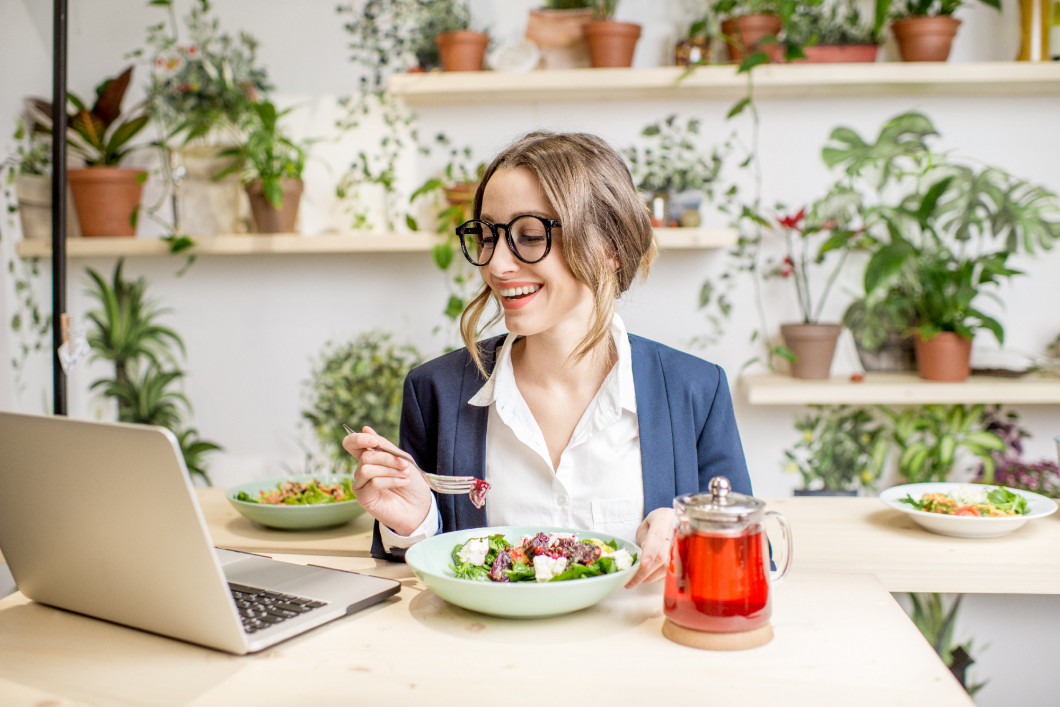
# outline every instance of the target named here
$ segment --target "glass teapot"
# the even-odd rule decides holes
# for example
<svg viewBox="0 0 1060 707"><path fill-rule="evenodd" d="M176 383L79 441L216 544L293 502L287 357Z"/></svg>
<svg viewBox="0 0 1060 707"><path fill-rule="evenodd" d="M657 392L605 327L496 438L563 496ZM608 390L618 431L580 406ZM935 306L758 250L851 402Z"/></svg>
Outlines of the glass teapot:
<svg viewBox="0 0 1060 707"><path fill-rule="evenodd" d="M682 495L675 499L676 526L665 584L664 613L671 622L691 630L715 633L732 633L752 630L767 623L770 616L770 584L778 581L788 572L792 549L790 529L784 517L774 512L764 512L764 502L753 497L733 492L727 477L715 476L710 482L708 493ZM776 518L784 539L783 564L778 571L770 571L771 559L764 524L767 518Z"/></svg>

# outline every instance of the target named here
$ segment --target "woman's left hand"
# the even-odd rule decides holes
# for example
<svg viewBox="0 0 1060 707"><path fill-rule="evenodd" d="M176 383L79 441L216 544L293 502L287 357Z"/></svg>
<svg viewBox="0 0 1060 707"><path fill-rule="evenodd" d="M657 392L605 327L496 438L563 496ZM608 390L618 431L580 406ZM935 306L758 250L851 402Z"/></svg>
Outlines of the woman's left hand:
<svg viewBox="0 0 1060 707"><path fill-rule="evenodd" d="M665 576L670 558L670 550L674 529L675 517L673 509L664 507L652 511L638 527L636 533L636 542L641 547L640 564L637 572L625 587L632 588L643 582L660 581Z"/></svg>

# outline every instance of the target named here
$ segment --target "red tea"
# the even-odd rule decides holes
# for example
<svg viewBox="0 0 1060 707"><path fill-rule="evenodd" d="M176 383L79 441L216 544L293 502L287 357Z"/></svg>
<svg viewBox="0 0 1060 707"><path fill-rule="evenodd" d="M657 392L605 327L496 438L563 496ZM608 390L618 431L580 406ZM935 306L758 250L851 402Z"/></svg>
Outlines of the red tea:
<svg viewBox="0 0 1060 707"><path fill-rule="evenodd" d="M760 527L754 532L731 536L708 535L692 532L686 535L678 533L671 551L670 565L665 584L664 609L666 616L674 623L693 630L718 633L746 631L764 624L770 617L765 535Z"/></svg>

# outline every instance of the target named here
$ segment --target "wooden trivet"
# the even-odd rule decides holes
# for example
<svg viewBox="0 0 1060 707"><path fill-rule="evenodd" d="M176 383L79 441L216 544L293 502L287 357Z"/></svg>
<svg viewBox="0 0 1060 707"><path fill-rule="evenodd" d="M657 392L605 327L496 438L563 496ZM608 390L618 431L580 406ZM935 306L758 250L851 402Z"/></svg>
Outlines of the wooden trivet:
<svg viewBox="0 0 1060 707"><path fill-rule="evenodd" d="M691 630L673 623L667 618L663 625L662 632L665 637L677 643L698 649L724 651L744 650L761 646L772 640L774 634L771 624L767 623L762 626L748 631L729 633L714 633Z"/></svg>

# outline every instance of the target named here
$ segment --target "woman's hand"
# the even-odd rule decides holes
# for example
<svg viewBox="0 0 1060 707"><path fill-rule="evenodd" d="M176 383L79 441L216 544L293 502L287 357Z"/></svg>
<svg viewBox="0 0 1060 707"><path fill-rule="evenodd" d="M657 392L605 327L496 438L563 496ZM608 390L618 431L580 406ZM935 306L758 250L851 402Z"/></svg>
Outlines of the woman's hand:
<svg viewBox="0 0 1060 707"><path fill-rule="evenodd" d="M352 483L359 504L373 517L399 535L408 536L423 522L431 508L432 500L431 490L412 462L396 454L398 448L385 438L377 434L371 427L365 426L361 432L347 435L342 442L344 449L359 461Z"/></svg>
<svg viewBox="0 0 1060 707"><path fill-rule="evenodd" d="M670 548L674 532L675 518L673 509L664 507L653 510L638 527L636 533L636 541L641 549L639 570L627 584L625 588L632 588L643 582L659 581L665 577L670 557Z"/></svg>

